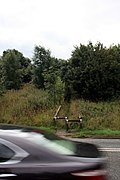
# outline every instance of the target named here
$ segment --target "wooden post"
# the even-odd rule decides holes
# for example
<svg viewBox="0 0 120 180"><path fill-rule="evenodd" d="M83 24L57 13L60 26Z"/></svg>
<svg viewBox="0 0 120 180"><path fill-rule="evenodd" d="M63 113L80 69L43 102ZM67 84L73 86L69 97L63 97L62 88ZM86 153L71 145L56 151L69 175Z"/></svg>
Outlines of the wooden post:
<svg viewBox="0 0 120 180"><path fill-rule="evenodd" d="M61 108L61 105L60 105L57 110L53 118L54 123L55 127L56 129L57 127L57 116Z"/></svg>

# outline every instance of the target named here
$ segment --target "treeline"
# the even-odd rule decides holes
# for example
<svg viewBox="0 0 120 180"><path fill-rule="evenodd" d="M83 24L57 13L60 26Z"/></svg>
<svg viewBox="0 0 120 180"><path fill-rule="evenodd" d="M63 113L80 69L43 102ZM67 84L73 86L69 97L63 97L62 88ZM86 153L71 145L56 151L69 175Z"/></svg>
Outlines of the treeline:
<svg viewBox="0 0 120 180"><path fill-rule="evenodd" d="M76 46L72 52L70 59L66 60L62 59L58 59L52 56L50 50L46 49L41 46L35 46L33 56L33 58L31 59L24 57L22 53L14 49L9 49L3 52L2 56L0 58L0 94L4 93L8 90L14 89L17 90L21 88L24 84L29 83L34 84L37 88L46 90L48 92L50 100L56 103L61 103L61 101L69 101L72 99L81 98L94 101L104 100L108 100L120 98L120 45L113 45L108 48L99 42L94 45L90 42L86 45L80 44L80 46Z"/></svg>

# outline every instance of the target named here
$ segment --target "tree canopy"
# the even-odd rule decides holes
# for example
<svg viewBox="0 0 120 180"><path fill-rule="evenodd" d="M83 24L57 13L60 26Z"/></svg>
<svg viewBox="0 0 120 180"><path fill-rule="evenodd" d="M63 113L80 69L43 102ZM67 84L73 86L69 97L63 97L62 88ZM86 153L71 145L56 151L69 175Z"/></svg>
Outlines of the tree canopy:
<svg viewBox="0 0 120 180"><path fill-rule="evenodd" d="M72 76L72 87L75 92L76 92L78 97L81 97L86 99L97 100L101 100L110 99L116 97L120 94L120 46L112 46L109 48L104 47L99 41L94 47L90 41L87 46L80 44L80 46L75 47L75 49L72 53L72 54L71 58L69 62L70 64Z"/></svg>
<svg viewBox="0 0 120 180"><path fill-rule="evenodd" d="M59 102L63 100L69 101L73 98L82 98L94 101L105 100L109 100L113 98L120 98L120 45L113 45L107 48L102 43L98 42L94 45L91 41L87 45L81 44L79 46L75 46L70 59L66 60L56 58L51 55L51 51L41 46L35 46L32 61L28 58L24 57L22 53L14 49L9 49L3 52L3 54L0 58L0 94L4 89L8 90L13 89L18 89L24 84L29 82L34 83L36 87L41 88L48 92L51 98L55 102Z"/></svg>
<svg viewBox="0 0 120 180"><path fill-rule="evenodd" d="M25 83L29 82L31 79L31 68L30 70L31 65L31 61L27 58L24 57L22 53L14 49L10 50L11 49L4 51L0 61L1 67L1 82L4 87L8 90L13 89L19 89L22 84Z"/></svg>

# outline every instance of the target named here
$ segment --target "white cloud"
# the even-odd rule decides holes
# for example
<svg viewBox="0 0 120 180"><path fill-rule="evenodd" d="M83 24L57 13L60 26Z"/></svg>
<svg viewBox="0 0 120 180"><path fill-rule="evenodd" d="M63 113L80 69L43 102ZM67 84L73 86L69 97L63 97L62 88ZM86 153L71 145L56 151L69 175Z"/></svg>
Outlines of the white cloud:
<svg viewBox="0 0 120 180"><path fill-rule="evenodd" d="M79 43L87 44L90 39L94 43L101 41L104 45L109 45L113 43L119 43L120 39L119 35L120 27L119 21L120 21L120 0L57 0L0 0L0 4L1 8L0 13L0 53L5 50L10 48L14 48L22 51L25 56L32 56L34 45L42 45L45 47L50 49L55 57L64 58L66 59L70 57L74 45L79 45Z"/></svg>

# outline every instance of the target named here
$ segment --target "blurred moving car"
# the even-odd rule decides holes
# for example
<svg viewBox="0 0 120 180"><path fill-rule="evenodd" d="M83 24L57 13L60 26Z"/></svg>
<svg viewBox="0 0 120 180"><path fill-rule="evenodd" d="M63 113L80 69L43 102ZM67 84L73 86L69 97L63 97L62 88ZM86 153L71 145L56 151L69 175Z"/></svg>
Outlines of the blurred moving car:
<svg viewBox="0 0 120 180"><path fill-rule="evenodd" d="M68 180L66 179L73 180L106 180L105 161L106 159L100 153L95 145L87 143L81 143L68 140L64 139L46 131L34 128L10 125L0 125L0 179L13 179L18 180L22 179L37 180L45 179L52 180Z"/></svg>

